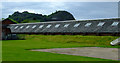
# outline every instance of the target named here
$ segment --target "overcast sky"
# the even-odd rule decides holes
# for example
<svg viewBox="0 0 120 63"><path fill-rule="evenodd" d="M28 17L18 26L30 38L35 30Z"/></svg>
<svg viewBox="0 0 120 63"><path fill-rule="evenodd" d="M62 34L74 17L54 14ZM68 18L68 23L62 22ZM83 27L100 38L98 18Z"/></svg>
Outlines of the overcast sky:
<svg viewBox="0 0 120 63"><path fill-rule="evenodd" d="M45 15L48 15L57 10L64 10L70 12L77 20L84 19L89 19L104 18L110 18L117 17L118 15L118 3L116 2L2 2L2 18L7 18L9 14L10 15L12 14L16 11L22 12L24 11L28 11L32 13L37 13Z"/></svg>

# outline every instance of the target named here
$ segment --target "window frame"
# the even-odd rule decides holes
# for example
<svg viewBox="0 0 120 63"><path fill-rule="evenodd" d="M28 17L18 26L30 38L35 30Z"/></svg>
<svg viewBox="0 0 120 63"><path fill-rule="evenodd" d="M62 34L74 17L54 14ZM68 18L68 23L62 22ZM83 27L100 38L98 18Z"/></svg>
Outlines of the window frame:
<svg viewBox="0 0 120 63"><path fill-rule="evenodd" d="M64 27L66 28L71 24L65 24Z"/></svg>
<svg viewBox="0 0 120 63"><path fill-rule="evenodd" d="M49 28L53 25L50 24L45 27L48 28Z"/></svg>
<svg viewBox="0 0 120 63"><path fill-rule="evenodd" d="M118 26L119 22L114 22L110 25L113 26Z"/></svg>
<svg viewBox="0 0 120 63"><path fill-rule="evenodd" d="M21 29L25 26L20 26L20 30Z"/></svg>
<svg viewBox="0 0 120 63"><path fill-rule="evenodd" d="M31 27L33 28L33 29L37 27L37 25L35 25Z"/></svg>
<svg viewBox="0 0 120 63"><path fill-rule="evenodd" d="M57 24L56 23L55 28L57 28L61 25L59 24Z"/></svg>
<svg viewBox="0 0 120 63"><path fill-rule="evenodd" d="M43 28L44 26L45 25L40 25L39 28Z"/></svg>
<svg viewBox="0 0 120 63"><path fill-rule="evenodd" d="M78 23L73 26L76 27L77 27L81 24L79 23Z"/></svg>
<svg viewBox="0 0 120 63"><path fill-rule="evenodd" d="M97 26L103 26L105 23L106 22L99 22Z"/></svg>
<svg viewBox="0 0 120 63"><path fill-rule="evenodd" d="M27 25L26 28L27 29L31 26Z"/></svg>
<svg viewBox="0 0 120 63"><path fill-rule="evenodd" d="M89 27L93 24L91 23L87 23L86 22L85 27Z"/></svg>
<svg viewBox="0 0 120 63"><path fill-rule="evenodd" d="M15 26L14 29L16 29L20 26Z"/></svg>

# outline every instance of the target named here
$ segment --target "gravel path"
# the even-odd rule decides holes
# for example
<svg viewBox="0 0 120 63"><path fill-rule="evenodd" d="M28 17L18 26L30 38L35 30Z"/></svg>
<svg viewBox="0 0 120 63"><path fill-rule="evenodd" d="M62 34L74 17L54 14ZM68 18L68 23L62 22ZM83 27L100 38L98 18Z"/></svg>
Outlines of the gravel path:
<svg viewBox="0 0 120 63"><path fill-rule="evenodd" d="M92 57L106 59L118 60L118 48L108 48L94 47L82 47L78 48L60 48L46 49L40 49L30 50L33 51L38 51L47 52L56 53L63 54L72 55L83 56Z"/></svg>

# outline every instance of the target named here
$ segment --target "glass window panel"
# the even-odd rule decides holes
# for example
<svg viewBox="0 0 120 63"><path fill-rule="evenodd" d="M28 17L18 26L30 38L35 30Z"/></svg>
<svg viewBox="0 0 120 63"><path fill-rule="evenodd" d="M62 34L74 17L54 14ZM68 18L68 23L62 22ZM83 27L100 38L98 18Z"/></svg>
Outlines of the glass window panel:
<svg viewBox="0 0 120 63"><path fill-rule="evenodd" d="M45 25L40 25L39 28L41 28Z"/></svg>
<svg viewBox="0 0 120 63"><path fill-rule="evenodd" d="M75 24L74 27L77 27L81 24L79 23L77 24Z"/></svg>
<svg viewBox="0 0 120 63"><path fill-rule="evenodd" d="M31 26L27 26L26 29L30 27Z"/></svg>
<svg viewBox="0 0 120 63"><path fill-rule="evenodd" d="M116 26L120 23L118 22L114 22L113 21L112 26Z"/></svg>
<svg viewBox="0 0 120 63"><path fill-rule="evenodd" d="M84 26L86 27L89 27L92 23L88 23Z"/></svg>
<svg viewBox="0 0 120 63"><path fill-rule="evenodd" d="M19 27L17 26L16 25L14 29L17 29Z"/></svg>
<svg viewBox="0 0 120 63"><path fill-rule="evenodd" d="M35 25L31 28L35 28L37 26Z"/></svg>
<svg viewBox="0 0 120 63"><path fill-rule="evenodd" d="M22 29L24 26L19 27Z"/></svg>
<svg viewBox="0 0 120 63"><path fill-rule="evenodd" d="M68 27L69 25L70 24L65 24L64 27Z"/></svg>
<svg viewBox="0 0 120 63"><path fill-rule="evenodd" d="M96 26L103 26L105 22L101 22Z"/></svg>
<svg viewBox="0 0 120 63"><path fill-rule="evenodd" d="M61 25L59 24L57 24L56 23L55 28L57 28Z"/></svg>
<svg viewBox="0 0 120 63"><path fill-rule="evenodd" d="M49 25L45 28L49 28L53 25Z"/></svg>

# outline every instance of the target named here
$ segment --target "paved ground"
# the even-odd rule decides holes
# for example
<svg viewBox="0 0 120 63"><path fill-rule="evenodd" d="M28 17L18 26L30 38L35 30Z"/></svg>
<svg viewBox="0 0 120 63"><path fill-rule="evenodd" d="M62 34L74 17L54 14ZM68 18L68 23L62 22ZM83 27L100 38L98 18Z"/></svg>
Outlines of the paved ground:
<svg viewBox="0 0 120 63"><path fill-rule="evenodd" d="M78 48L61 48L47 49L40 49L30 50L33 51L38 51L47 52L56 53L63 54L72 55L83 56L92 57L106 59L118 60L118 48L107 48L93 47L82 47Z"/></svg>

